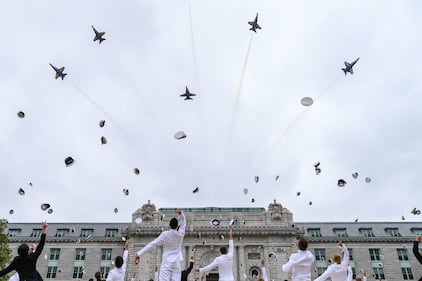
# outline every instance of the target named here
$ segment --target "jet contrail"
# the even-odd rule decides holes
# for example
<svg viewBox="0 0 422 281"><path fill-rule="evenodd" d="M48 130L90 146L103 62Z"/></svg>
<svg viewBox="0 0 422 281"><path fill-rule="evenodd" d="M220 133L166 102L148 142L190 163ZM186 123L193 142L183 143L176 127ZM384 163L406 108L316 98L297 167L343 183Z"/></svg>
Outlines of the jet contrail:
<svg viewBox="0 0 422 281"><path fill-rule="evenodd" d="M196 47L194 33L193 29L193 25L191 9L190 1L188 0L188 11L190 27L191 39L191 46L193 54L193 61L194 67L195 81L198 88L199 90L199 70L197 60Z"/></svg>
<svg viewBox="0 0 422 281"><path fill-rule="evenodd" d="M237 91L235 106L231 121L227 138L225 150L224 155L224 159L226 160L228 155L227 154L230 147L232 134L233 134L234 127L237 115L237 113L240 101L240 97L242 93L244 77L245 77L246 70L249 56L254 34L252 33L249 43L244 63L242 68L241 75Z"/></svg>
<svg viewBox="0 0 422 281"><path fill-rule="evenodd" d="M271 154L282 142L284 138L290 130L311 108L312 107L306 107L296 118L291 121L288 125L280 134L276 139L267 153L265 153L263 157L258 161L260 167L261 165L262 167L262 163L267 161ZM332 82L314 99L314 103L320 99L341 77L341 75L340 75Z"/></svg>
<svg viewBox="0 0 422 281"><path fill-rule="evenodd" d="M114 122L111 116L96 103L88 94L79 87L70 79L68 79L72 86L88 100L94 107L111 121Z"/></svg>
<svg viewBox="0 0 422 281"><path fill-rule="evenodd" d="M162 135L165 136L164 130L160 123L155 116L150 108L145 101L145 100L142 94L129 74L126 69L120 61L117 56L109 46L108 50L110 51L112 57L115 61L120 67L122 71L123 72L130 83L129 83L132 88L137 95L136 96L140 98L141 102L141 104L143 107L145 111L153 122L154 124L159 130Z"/></svg>

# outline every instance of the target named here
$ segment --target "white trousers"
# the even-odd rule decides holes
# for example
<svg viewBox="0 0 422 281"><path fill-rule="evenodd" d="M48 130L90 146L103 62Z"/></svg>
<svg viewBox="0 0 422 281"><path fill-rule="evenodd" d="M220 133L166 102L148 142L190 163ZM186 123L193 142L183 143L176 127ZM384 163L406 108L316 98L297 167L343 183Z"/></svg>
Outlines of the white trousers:
<svg viewBox="0 0 422 281"><path fill-rule="evenodd" d="M159 277L159 281L180 281L181 279L181 267L180 262L177 262L173 263L169 263L171 264L166 263L162 263L160 269Z"/></svg>

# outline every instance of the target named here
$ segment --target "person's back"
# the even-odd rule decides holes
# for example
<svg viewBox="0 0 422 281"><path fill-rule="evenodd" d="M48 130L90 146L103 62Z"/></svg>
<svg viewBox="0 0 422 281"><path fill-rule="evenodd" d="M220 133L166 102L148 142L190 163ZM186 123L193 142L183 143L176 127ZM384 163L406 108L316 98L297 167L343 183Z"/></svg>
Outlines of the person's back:
<svg viewBox="0 0 422 281"><path fill-rule="evenodd" d="M234 279L232 270L233 264L234 246L232 232L230 229L229 234L229 249L227 253L227 247L221 247L220 250L221 255L218 257L216 257L212 263L202 268L196 268L195 271L203 273L208 272L214 268L218 266L219 276L219 281L233 281Z"/></svg>
<svg viewBox="0 0 422 281"><path fill-rule="evenodd" d="M179 217L179 221L176 217L171 219L169 225L171 229L163 232L155 239L137 252L135 259L135 264L139 264L140 256L158 246L163 246L162 262L161 264L159 277L160 281L180 281L181 277L181 266L180 262L183 260L182 247L183 240L185 233L186 221L185 216L179 207L176 211Z"/></svg>
<svg viewBox="0 0 422 281"><path fill-rule="evenodd" d="M125 271L126 273L126 267L128 256L128 240L126 240L125 243L125 249L123 254L123 258L122 256L117 256L115 259L115 268L111 269L107 277L107 281L124 281Z"/></svg>
<svg viewBox="0 0 422 281"><path fill-rule="evenodd" d="M297 242L298 252L291 255L288 262L282 266L282 271L287 272L292 271L292 281L311 281L311 267L315 259L312 253L307 250L308 243L302 236Z"/></svg>
<svg viewBox="0 0 422 281"><path fill-rule="evenodd" d="M17 271L19 275L19 279L22 281L36 281L34 280L42 281L42 279L38 272L37 273L36 266L37 260L41 253L45 244L47 224L48 223L44 222L42 228L42 232L40 242L37 247L34 253L29 254L29 247L26 243L19 246L18 251L19 256L15 257L11 264L6 268L0 271L0 277L12 271L13 270Z"/></svg>
<svg viewBox="0 0 422 281"><path fill-rule="evenodd" d="M330 265L324 273L316 279L314 280L317 281L323 281L327 279L327 278L331 278L332 281L343 281L347 280L347 276L349 259L349 253L347 248L345 244L341 241L339 241L338 245L342 248L343 254L343 260L339 254L334 254L333 257L333 261L334 263Z"/></svg>

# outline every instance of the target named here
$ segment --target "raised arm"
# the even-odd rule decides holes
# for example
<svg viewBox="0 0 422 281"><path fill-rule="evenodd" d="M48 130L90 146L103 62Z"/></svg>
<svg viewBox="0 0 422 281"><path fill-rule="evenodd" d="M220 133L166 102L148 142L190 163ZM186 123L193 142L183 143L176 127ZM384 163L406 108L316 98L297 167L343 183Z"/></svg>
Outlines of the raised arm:
<svg viewBox="0 0 422 281"><path fill-rule="evenodd" d="M194 256L190 257L190 261L188 269L187 267L186 269L185 272L186 270L186 275L190 274L191 271L193 267L194 263L193 257Z"/></svg>
<svg viewBox="0 0 422 281"><path fill-rule="evenodd" d="M419 243L422 239L422 235L417 235L413 244L413 252L417 260L422 264L422 257L419 251Z"/></svg>
<svg viewBox="0 0 422 281"><path fill-rule="evenodd" d="M342 248L343 254L343 258L341 264L342 265L346 267L348 266L349 262L349 252L346 245L341 241L339 241L338 245Z"/></svg>
<svg viewBox="0 0 422 281"><path fill-rule="evenodd" d="M229 230L229 249L227 255L229 258L233 258L234 253L234 249L233 234L232 230Z"/></svg>
<svg viewBox="0 0 422 281"><path fill-rule="evenodd" d="M353 273L352 268L350 265L347 267L347 281L352 281L353 277Z"/></svg>
<svg viewBox="0 0 422 281"><path fill-rule="evenodd" d="M185 234L186 223L186 219L184 214L180 208L179 207L176 211L176 212L178 215L178 232L182 235L184 236Z"/></svg>
<svg viewBox="0 0 422 281"><path fill-rule="evenodd" d="M136 265L139 261L141 255L149 251L155 247L157 246L161 246L162 245L164 240L165 240L164 236L166 232L162 232L159 237L158 237L148 244L145 247L138 251L134 261Z"/></svg>
<svg viewBox="0 0 422 281"><path fill-rule="evenodd" d="M263 258L261 261L261 266L262 276L264 280L264 281L268 281L268 278L265 266L265 261Z"/></svg>
<svg viewBox="0 0 422 281"><path fill-rule="evenodd" d="M333 271L332 267L329 266L325 272L320 276L316 279L313 281L323 281L330 277L331 277L332 271Z"/></svg>
<svg viewBox="0 0 422 281"><path fill-rule="evenodd" d="M0 277L3 276L16 269L16 261L15 263L16 257L15 258L12 262L12 263L8 264L10 265L5 268L6 269L0 270Z"/></svg>
<svg viewBox="0 0 422 281"><path fill-rule="evenodd" d="M218 258L219 257L215 258L213 262L210 264L204 267L199 269L199 272L203 273L204 272L208 272L215 268L215 267L219 266L219 262Z"/></svg>
<svg viewBox="0 0 422 281"><path fill-rule="evenodd" d="M122 269L124 273L126 270L127 263L128 259L128 251L129 241L128 238L125 242L125 249L123 255L123 262Z"/></svg>
<svg viewBox="0 0 422 281"><path fill-rule="evenodd" d="M33 254L36 257L38 257L41 253L43 250L45 242L46 237L46 233L48 225L46 221L44 221L42 225L42 229L40 242L37 246Z"/></svg>

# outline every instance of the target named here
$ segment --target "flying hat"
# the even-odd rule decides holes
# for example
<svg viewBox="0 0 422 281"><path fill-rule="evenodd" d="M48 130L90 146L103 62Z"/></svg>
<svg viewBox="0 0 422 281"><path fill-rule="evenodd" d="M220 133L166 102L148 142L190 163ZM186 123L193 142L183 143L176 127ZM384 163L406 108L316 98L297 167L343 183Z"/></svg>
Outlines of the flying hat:
<svg viewBox="0 0 422 281"><path fill-rule="evenodd" d="M337 185L340 187L344 187L345 186L347 182L343 179L339 179Z"/></svg>
<svg viewBox="0 0 422 281"><path fill-rule="evenodd" d="M45 211L50 208L50 204L46 203L45 203L41 205L41 209L44 211Z"/></svg>
<svg viewBox="0 0 422 281"><path fill-rule="evenodd" d="M73 158L69 156L70 157L65 158L65 160L64 160L67 167L71 166L74 162L74 159Z"/></svg>
<svg viewBox="0 0 422 281"><path fill-rule="evenodd" d="M174 138L179 140L182 139L186 138L186 134L182 131L178 131L174 136Z"/></svg>
<svg viewBox="0 0 422 281"><path fill-rule="evenodd" d="M301 104L304 106L311 106L313 103L313 99L310 97L303 97L301 100Z"/></svg>

